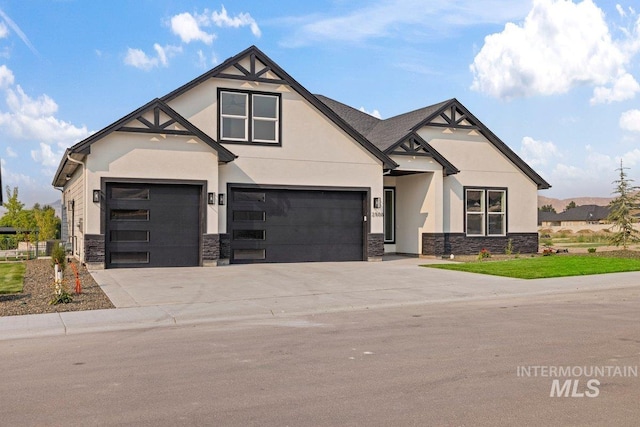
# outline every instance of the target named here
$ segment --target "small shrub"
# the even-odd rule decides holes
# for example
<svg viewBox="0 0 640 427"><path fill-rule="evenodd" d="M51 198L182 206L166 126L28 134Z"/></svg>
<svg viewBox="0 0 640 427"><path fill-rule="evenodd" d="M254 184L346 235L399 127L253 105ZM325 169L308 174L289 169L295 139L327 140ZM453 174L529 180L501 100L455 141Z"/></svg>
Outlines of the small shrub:
<svg viewBox="0 0 640 427"><path fill-rule="evenodd" d="M56 244L52 249L51 254L52 268L55 264L59 264L62 271L64 271L66 266L66 254L64 248L61 244Z"/></svg>
<svg viewBox="0 0 640 427"><path fill-rule="evenodd" d="M73 298L68 289L65 283L61 282L54 282L53 288L54 290L54 297L49 301L49 305L57 305L61 303L65 303L66 304L72 302Z"/></svg>
<svg viewBox="0 0 640 427"><path fill-rule="evenodd" d="M490 251L485 248L484 248L479 252L478 256L478 260L480 260L491 257L491 255Z"/></svg>
<svg viewBox="0 0 640 427"><path fill-rule="evenodd" d="M506 244L505 250L505 254L507 255L511 255L513 252L513 244L512 239L508 239L507 246Z"/></svg>
<svg viewBox="0 0 640 427"><path fill-rule="evenodd" d="M552 239L543 239L542 241L541 239L541 244L546 247L551 247L553 243Z"/></svg>
<svg viewBox="0 0 640 427"><path fill-rule="evenodd" d="M543 256L550 256L554 254L555 253L553 249L549 248L545 248L542 253Z"/></svg>
<svg viewBox="0 0 640 427"><path fill-rule="evenodd" d="M591 247L587 249L588 251L588 253L594 253L596 252L596 248L595 247Z"/></svg>

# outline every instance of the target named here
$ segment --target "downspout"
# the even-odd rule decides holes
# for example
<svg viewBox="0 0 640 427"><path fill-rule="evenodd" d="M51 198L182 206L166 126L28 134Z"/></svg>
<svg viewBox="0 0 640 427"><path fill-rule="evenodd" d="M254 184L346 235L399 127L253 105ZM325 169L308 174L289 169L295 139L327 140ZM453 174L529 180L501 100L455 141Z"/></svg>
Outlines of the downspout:
<svg viewBox="0 0 640 427"><path fill-rule="evenodd" d="M70 154L67 154L67 160L82 166L81 178L83 182L83 191L82 193L84 198L83 203L82 230L83 240L85 236L85 231L87 215L87 210L88 196L86 192L86 177L84 176L85 170L85 163L81 161L71 158ZM84 253L81 254L79 253L80 260L84 260ZM72 227L75 227L75 224L72 223ZM82 247L84 252L84 243Z"/></svg>

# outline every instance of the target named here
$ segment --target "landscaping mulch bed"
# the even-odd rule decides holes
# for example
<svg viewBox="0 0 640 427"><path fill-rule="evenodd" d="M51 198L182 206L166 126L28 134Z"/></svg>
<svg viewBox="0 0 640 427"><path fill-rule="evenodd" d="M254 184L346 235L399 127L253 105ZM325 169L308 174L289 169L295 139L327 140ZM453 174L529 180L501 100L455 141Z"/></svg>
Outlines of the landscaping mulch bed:
<svg viewBox="0 0 640 427"><path fill-rule="evenodd" d="M27 260L23 292L18 294L0 294L0 316L6 316L90 310L115 308L114 306L83 265L73 261L77 267L82 288L82 293L78 295L74 293L75 285L75 276L69 262L64 273L64 281L73 298L73 302L54 305L49 304L54 295L53 285L54 281L54 274L50 259Z"/></svg>

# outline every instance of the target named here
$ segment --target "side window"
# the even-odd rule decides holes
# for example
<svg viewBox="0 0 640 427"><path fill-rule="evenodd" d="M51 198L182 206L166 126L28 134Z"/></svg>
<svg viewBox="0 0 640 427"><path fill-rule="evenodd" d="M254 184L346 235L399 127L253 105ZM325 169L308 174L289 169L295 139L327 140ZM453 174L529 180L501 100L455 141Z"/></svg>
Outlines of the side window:
<svg viewBox="0 0 640 427"><path fill-rule="evenodd" d="M469 188L465 190L465 233L469 236L502 236L506 235L506 216L507 212L506 203L506 190L502 189L480 188Z"/></svg>

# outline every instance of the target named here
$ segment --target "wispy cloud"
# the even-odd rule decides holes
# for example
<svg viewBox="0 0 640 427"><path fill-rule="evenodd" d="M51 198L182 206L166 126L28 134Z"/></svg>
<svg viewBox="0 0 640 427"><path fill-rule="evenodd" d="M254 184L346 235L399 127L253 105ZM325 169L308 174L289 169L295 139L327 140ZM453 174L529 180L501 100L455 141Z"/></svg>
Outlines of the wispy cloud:
<svg viewBox="0 0 640 427"><path fill-rule="evenodd" d="M32 44L26 35L14 21L0 8L0 16L13 32L15 32L18 36L23 42L36 56L40 56L39 53ZM6 34L6 27L4 27L4 31ZM0 30L0 35L2 32Z"/></svg>
<svg viewBox="0 0 640 427"><path fill-rule="evenodd" d="M466 26L503 22L509 19L521 18L526 14L528 2L516 1L507 3L496 0L462 0L454 2L433 2L426 6L424 0L379 0L367 2L365 6L349 11L340 10L330 11L320 16L316 14L304 17L286 17L288 24L296 28L295 33L282 43L288 46L298 46L322 42L342 42L359 43L386 37L393 37L410 39L419 33L421 41L440 36L451 30Z"/></svg>

